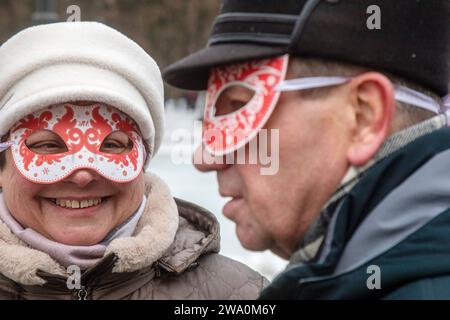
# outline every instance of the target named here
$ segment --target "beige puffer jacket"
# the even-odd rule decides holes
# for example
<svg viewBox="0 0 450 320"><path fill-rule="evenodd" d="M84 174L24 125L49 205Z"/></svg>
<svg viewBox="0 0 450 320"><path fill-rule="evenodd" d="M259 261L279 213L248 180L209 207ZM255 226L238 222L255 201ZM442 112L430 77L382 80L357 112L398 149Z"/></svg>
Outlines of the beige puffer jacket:
<svg viewBox="0 0 450 320"><path fill-rule="evenodd" d="M110 243L102 260L93 267L84 272L81 277L81 287L70 291L67 286L68 274L65 269L45 253L29 247L12 233L5 224L0 221L0 299L195 299L256 299L267 280L245 265L218 254L219 248L219 229L218 222L212 214L201 208L185 201L173 199L167 186L155 175L146 175L146 183L148 200L143 214L132 237L117 238Z"/></svg>

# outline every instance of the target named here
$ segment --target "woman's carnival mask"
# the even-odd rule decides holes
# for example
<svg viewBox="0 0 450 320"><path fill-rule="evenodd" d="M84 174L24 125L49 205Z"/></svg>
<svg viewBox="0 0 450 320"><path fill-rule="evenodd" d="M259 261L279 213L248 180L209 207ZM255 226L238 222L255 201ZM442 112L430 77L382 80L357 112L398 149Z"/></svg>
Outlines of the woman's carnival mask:
<svg viewBox="0 0 450 320"><path fill-rule="evenodd" d="M135 122L125 114L114 108L97 103L89 106L79 106L68 103L50 107L31 114L18 121L11 131L10 138L13 158L17 169L25 178L35 183L48 184L60 181L67 177L76 170L83 168L94 170L107 179L116 182L128 182L134 180L140 173L144 165L146 154L145 147ZM58 153L36 153L27 146L27 139L33 134L42 130L46 130L57 134L65 144L65 151ZM110 134L117 131L125 133L132 143L126 151L119 153L102 152L101 148L104 141Z"/></svg>
<svg viewBox="0 0 450 320"><path fill-rule="evenodd" d="M280 57L230 65L216 68L212 68L209 78L203 125L203 141L207 150L212 154L216 156L227 154L236 150L254 138L270 116L278 100L280 93L273 89L284 80L288 62L288 54ZM225 114L221 109L229 109L222 101L229 91L235 87L244 87L250 94L243 98L242 105L237 107Z"/></svg>

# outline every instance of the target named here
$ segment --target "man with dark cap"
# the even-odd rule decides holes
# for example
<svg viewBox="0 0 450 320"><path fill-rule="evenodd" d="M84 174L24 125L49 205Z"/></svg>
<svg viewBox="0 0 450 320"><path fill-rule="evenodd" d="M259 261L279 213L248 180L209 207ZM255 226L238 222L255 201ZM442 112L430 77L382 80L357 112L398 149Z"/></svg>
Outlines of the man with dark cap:
<svg viewBox="0 0 450 320"><path fill-rule="evenodd" d="M243 246L252 250L269 250L290 261L288 266L261 295L261 299L399 299L450 298L450 132L446 110L441 98L447 94L449 79L450 2L446 0L427 1L393 0L224 0L219 14L214 23L207 47L169 66L164 73L165 80L173 86L193 90L207 90L204 118L203 148L199 149L204 159L215 158L195 164L200 171L217 171L220 194L233 199L223 208L224 215L236 223L236 233ZM265 162L250 163L255 143L260 152L263 132L275 130L278 134L268 138L268 150L278 155L278 167L275 174L263 174ZM244 163L235 160L244 149Z"/></svg>

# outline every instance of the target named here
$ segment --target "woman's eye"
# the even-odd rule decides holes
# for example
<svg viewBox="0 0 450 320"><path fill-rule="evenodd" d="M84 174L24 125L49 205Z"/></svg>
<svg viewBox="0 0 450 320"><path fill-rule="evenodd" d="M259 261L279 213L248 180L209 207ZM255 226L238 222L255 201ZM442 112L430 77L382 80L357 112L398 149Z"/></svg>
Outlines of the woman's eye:
<svg viewBox="0 0 450 320"><path fill-rule="evenodd" d="M56 154L63 153L68 151L67 147L65 143L56 133L49 130L41 130L34 132L29 136L25 142L26 146L32 151L38 154Z"/></svg>
<svg viewBox="0 0 450 320"><path fill-rule="evenodd" d="M128 145L124 145L123 143L116 141L110 140L108 141L104 141L100 149L100 151L107 153L113 153L117 154L124 153L131 150L130 146Z"/></svg>
<svg viewBox="0 0 450 320"><path fill-rule="evenodd" d="M123 148L124 146L114 142L106 142L103 144L103 148Z"/></svg>
<svg viewBox="0 0 450 320"><path fill-rule="evenodd" d="M43 142L35 143L33 144L28 146L29 149L37 153L50 154L61 153L67 151L67 148L59 143L58 142L46 141L47 142Z"/></svg>

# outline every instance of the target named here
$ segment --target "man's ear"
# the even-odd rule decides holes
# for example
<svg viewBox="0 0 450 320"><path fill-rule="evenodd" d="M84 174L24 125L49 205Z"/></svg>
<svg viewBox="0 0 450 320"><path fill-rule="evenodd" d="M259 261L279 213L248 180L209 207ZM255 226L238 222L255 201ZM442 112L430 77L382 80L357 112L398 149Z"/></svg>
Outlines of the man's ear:
<svg viewBox="0 0 450 320"><path fill-rule="evenodd" d="M395 106L394 93L393 85L388 78L381 74L376 72L369 72L360 75L353 78L349 85L350 93L350 100L354 117L351 135L351 143L347 153L347 158L350 164L357 166L361 166L368 162L375 154L388 136L390 129Z"/></svg>

